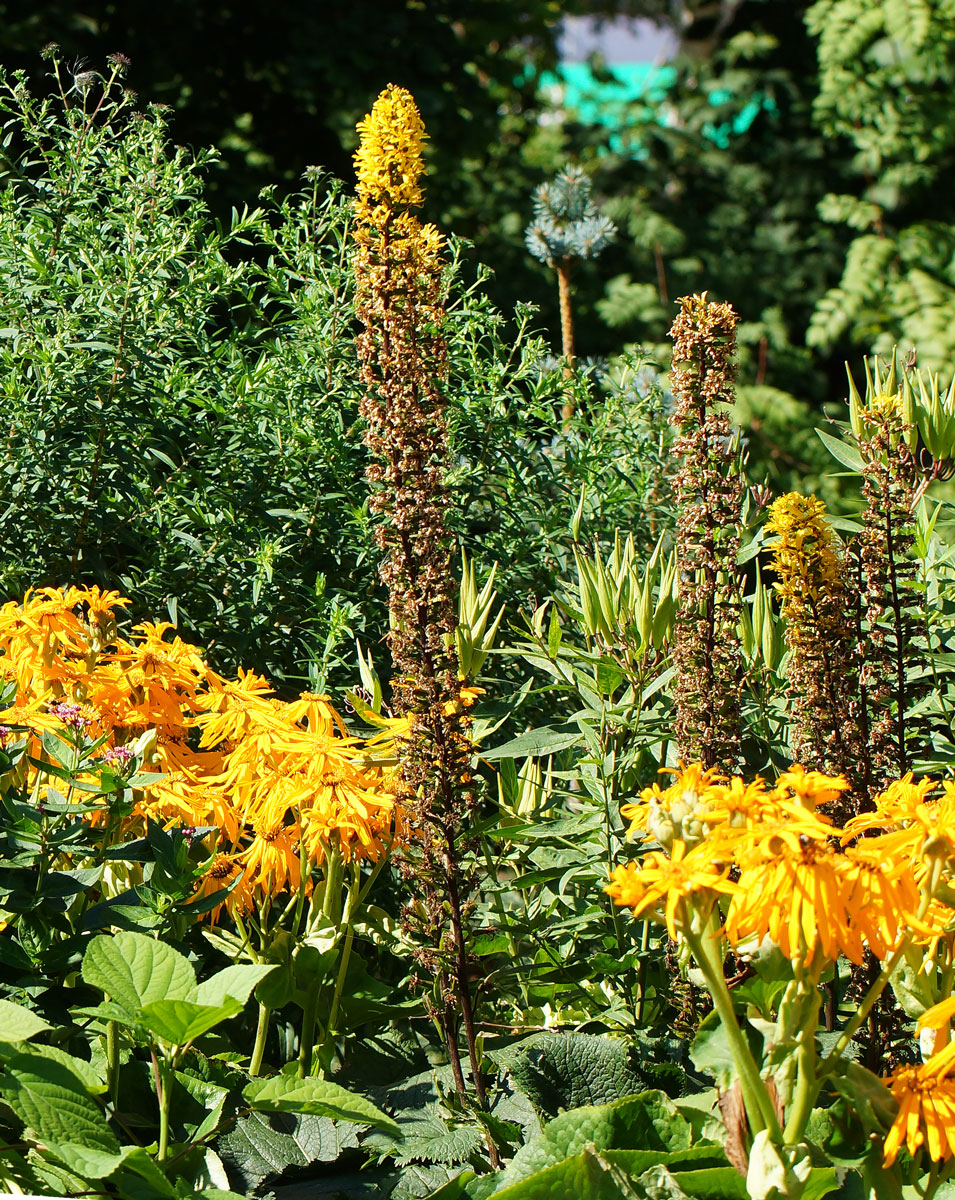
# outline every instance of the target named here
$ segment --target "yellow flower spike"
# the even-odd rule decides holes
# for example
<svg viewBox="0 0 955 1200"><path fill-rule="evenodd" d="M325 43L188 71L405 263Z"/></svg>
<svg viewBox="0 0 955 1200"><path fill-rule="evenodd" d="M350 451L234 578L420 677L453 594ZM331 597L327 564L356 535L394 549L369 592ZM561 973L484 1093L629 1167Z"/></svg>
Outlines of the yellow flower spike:
<svg viewBox="0 0 955 1200"><path fill-rule="evenodd" d="M373 225L380 226L390 210L421 205L422 193L419 182L425 170L422 154L423 141L427 138L422 120L410 92L391 83L379 96L370 112L357 126L361 144L354 157L359 201L367 208L366 217ZM429 243L434 241L436 230L429 237Z"/></svg>

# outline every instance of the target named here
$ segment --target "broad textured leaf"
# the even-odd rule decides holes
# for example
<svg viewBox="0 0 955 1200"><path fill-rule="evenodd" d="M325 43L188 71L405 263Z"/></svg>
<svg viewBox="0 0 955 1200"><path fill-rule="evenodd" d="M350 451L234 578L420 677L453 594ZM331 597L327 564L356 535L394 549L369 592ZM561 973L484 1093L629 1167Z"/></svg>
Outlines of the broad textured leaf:
<svg viewBox="0 0 955 1200"><path fill-rule="evenodd" d="M579 1153L560 1162L547 1167L517 1182L500 1187L492 1194L496 1200L632 1200L646 1194L619 1182L614 1173L605 1166L591 1148L585 1146Z"/></svg>
<svg viewBox="0 0 955 1200"><path fill-rule="evenodd" d="M703 1146L673 1152L637 1150L607 1150L602 1153L607 1161L620 1168L627 1174L635 1177L642 1174L654 1166L665 1166L674 1174L687 1171L701 1171L709 1169L723 1169L729 1165L723 1151L717 1146Z"/></svg>
<svg viewBox="0 0 955 1200"><path fill-rule="evenodd" d="M351 1123L336 1124L328 1118L305 1114L270 1114L254 1112L239 1120L234 1128L222 1136L217 1143L218 1152L229 1169L236 1174L249 1192L256 1190L264 1181L279 1178L286 1170L303 1167L315 1162L334 1162L343 1150L356 1148L358 1144L357 1131Z"/></svg>
<svg viewBox="0 0 955 1200"><path fill-rule="evenodd" d="M503 1173L502 1185L509 1185L577 1154L588 1144L599 1152L615 1149L675 1151L689 1148L692 1134L691 1127L665 1095L659 1092L646 1092L640 1095L601 1106L587 1106L564 1113L547 1124L540 1135L519 1150Z"/></svg>
<svg viewBox="0 0 955 1200"><path fill-rule="evenodd" d="M225 1003L220 1005L204 1005L185 1000L161 1000L147 1004L140 1010L142 1022L149 1031L165 1041L177 1045L185 1045L225 1020L242 1011L243 1003L227 997Z"/></svg>
<svg viewBox="0 0 955 1200"><path fill-rule="evenodd" d="M480 1130L474 1125L451 1127L441 1117L436 1107L430 1108L412 1120L399 1122L403 1140L396 1143L384 1135L373 1135L364 1142L372 1150L390 1154L399 1167L414 1162L436 1163L450 1165L465 1163L473 1153L482 1147L484 1140Z"/></svg>
<svg viewBox="0 0 955 1200"><path fill-rule="evenodd" d="M699 1200L750 1200L745 1180L736 1169L730 1166L724 1166L691 1171L672 1169L672 1175L686 1194Z"/></svg>
<svg viewBox="0 0 955 1200"><path fill-rule="evenodd" d="M274 965L257 965L235 965L227 967L211 978L198 984L189 999L201 1005L222 1005L228 996L244 1006L255 986L275 969Z"/></svg>
<svg viewBox="0 0 955 1200"><path fill-rule="evenodd" d="M80 1142L88 1147L115 1154L119 1153L119 1143L107 1124L100 1107L89 1095L82 1080L62 1063L43 1057L38 1053L17 1055L7 1062L0 1086L0 1095L25 1125L44 1143L69 1144Z"/></svg>
<svg viewBox="0 0 955 1200"><path fill-rule="evenodd" d="M398 1124L365 1098L353 1094L333 1083L313 1077L302 1079L289 1076L274 1076L268 1079L252 1080L243 1091L243 1096L253 1109L260 1111L309 1113L334 1119L373 1125L400 1137Z"/></svg>
<svg viewBox="0 0 955 1200"><path fill-rule="evenodd" d="M423 1200L433 1195L435 1191L444 1187L456 1176L460 1168L434 1164L411 1163L398 1170L397 1180L390 1192L390 1200ZM375 1193L376 1197L385 1193Z"/></svg>
<svg viewBox="0 0 955 1200"><path fill-rule="evenodd" d="M646 1077L634 1067L629 1047L619 1040L581 1033L558 1034L542 1033L527 1039L494 1056L507 1071L515 1087L526 1095L536 1109L552 1117L564 1110L605 1103L644 1091L648 1085Z"/></svg>
<svg viewBox="0 0 955 1200"><path fill-rule="evenodd" d="M129 1154L136 1152L140 1148L132 1146L125 1146L114 1152L88 1145L71 1142L55 1143L50 1141L47 1145L47 1150L62 1162L71 1171L88 1179L105 1179L120 1167Z"/></svg>
<svg viewBox="0 0 955 1200"><path fill-rule="evenodd" d="M72 1072L83 1084L87 1092L94 1096L105 1093L107 1089L105 1081L92 1065L87 1061L71 1055L57 1047L44 1046L34 1048L42 1057L50 1061L59 1063Z"/></svg>
<svg viewBox="0 0 955 1200"><path fill-rule="evenodd" d="M113 936L101 935L92 939L83 960L82 975L85 982L100 989L114 1002L123 1006L132 1019L140 1008L155 1001L184 999L193 993L196 983L193 968L184 957L164 942L137 932L120 932Z"/></svg>
<svg viewBox="0 0 955 1200"><path fill-rule="evenodd" d="M50 1024L29 1009L6 1000L0 1000L0 1042L15 1042L26 1041L40 1033L50 1029Z"/></svg>

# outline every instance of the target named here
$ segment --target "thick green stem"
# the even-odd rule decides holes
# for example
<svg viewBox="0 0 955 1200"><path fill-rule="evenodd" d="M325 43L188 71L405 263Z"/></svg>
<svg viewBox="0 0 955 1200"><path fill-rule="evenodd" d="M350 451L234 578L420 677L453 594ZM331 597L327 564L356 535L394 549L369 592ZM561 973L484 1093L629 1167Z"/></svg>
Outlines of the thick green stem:
<svg viewBox="0 0 955 1200"><path fill-rule="evenodd" d="M323 1042L334 1036L336 1023L354 939L354 926L349 922L340 959L338 973L332 999L327 1025Z"/></svg>
<svg viewBox="0 0 955 1200"><path fill-rule="evenodd" d="M255 1041L249 1067L249 1074L254 1077L260 1073L263 1061L268 1032L271 1009L266 1005L260 1002L259 1007Z"/></svg>
<svg viewBox="0 0 955 1200"><path fill-rule="evenodd" d="M332 845L327 849L325 864L325 886L322 911L325 918L332 924L337 926L341 920L342 910L342 888L344 869L341 853L336 846Z"/></svg>
<svg viewBox="0 0 955 1200"><path fill-rule="evenodd" d="M169 1123L172 1089L172 1072L165 1060L154 1059L158 1081L160 1126L157 1158L161 1163L167 1157L168 1147Z"/></svg>
<svg viewBox="0 0 955 1200"><path fill-rule="evenodd" d="M856 1014L845 1028L830 1052L820 1064L818 1070L818 1077L820 1081L833 1070L848 1047L852 1039L868 1018L870 1011L881 995L902 959L911 939L905 938L894 952L885 962L879 975L870 988ZM927 905L923 902L918 915L921 918Z"/></svg>
<svg viewBox="0 0 955 1200"><path fill-rule="evenodd" d="M807 1012L803 1013L796 1051L797 1080L795 1092L784 1132L784 1142L788 1145L801 1141L819 1091L820 1083L816 1069L816 1050L815 1039L822 996L818 986L818 979L810 977L807 981L810 989L810 1001Z"/></svg>
<svg viewBox="0 0 955 1200"><path fill-rule="evenodd" d="M753 1133L766 1129L775 1142L780 1143L781 1133L774 1106L737 1020L731 996L724 977L722 964L713 953L715 922L711 917L702 935L685 933L686 939L703 975L730 1045L731 1052L737 1069L750 1128Z"/></svg>
<svg viewBox="0 0 955 1200"><path fill-rule="evenodd" d="M116 1021L108 1021L106 1025L106 1074L107 1090L111 1104L114 1110L117 1104L119 1079L119 1040L118 1025Z"/></svg>
<svg viewBox="0 0 955 1200"><path fill-rule="evenodd" d="M309 988L306 998L303 1013L297 1074L301 1078L307 1077L310 1073L314 1047L316 1018L318 1001L321 989L316 983Z"/></svg>

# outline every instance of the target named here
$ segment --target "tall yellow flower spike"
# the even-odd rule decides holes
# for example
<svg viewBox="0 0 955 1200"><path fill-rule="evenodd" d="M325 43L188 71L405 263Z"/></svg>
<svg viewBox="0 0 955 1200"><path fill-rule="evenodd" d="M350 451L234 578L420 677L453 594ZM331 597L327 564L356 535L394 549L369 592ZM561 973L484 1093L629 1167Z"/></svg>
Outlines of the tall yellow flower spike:
<svg viewBox="0 0 955 1200"><path fill-rule="evenodd" d="M423 201L419 181L425 170L421 147L426 136L423 122L410 92L391 83L379 96L370 113L357 126L361 141L354 158L359 202L370 206L385 205L393 209L417 206Z"/></svg>

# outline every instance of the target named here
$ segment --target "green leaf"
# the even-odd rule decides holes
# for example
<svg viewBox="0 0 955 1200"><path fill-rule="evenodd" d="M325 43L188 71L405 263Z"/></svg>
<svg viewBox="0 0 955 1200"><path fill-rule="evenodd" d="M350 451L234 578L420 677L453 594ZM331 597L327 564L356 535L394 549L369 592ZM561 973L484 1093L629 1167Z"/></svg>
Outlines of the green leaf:
<svg viewBox="0 0 955 1200"><path fill-rule="evenodd" d="M440 1163L448 1165L463 1164L483 1145L483 1136L476 1125L449 1126L441 1117L435 1104L413 1119L400 1122L402 1140L397 1142L383 1134L374 1134L365 1139L364 1145L376 1152L390 1154L397 1165L404 1166L413 1162Z"/></svg>
<svg viewBox="0 0 955 1200"><path fill-rule="evenodd" d="M190 999L201 1005L219 1006L224 1004L227 997L237 1001L241 1006L245 1005L252 991L261 980L275 970L275 965L235 965L227 967L208 980L199 983Z"/></svg>
<svg viewBox="0 0 955 1200"><path fill-rule="evenodd" d="M70 1170L87 1179L103 1179L111 1175L131 1153L135 1153L140 1148L132 1146L126 1146L114 1152L83 1144L72 1142L57 1143L49 1142L46 1149L57 1158Z"/></svg>
<svg viewBox="0 0 955 1200"><path fill-rule="evenodd" d="M536 728L499 746L489 749L481 748L481 758L488 761L497 761L504 758L549 755L577 744L581 738L580 730L575 724L571 730L566 724L562 726Z"/></svg>
<svg viewBox="0 0 955 1200"><path fill-rule="evenodd" d="M663 1093L651 1091L601 1106L585 1106L562 1114L547 1124L541 1133L517 1152L502 1176L502 1186L507 1185L579 1153L584 1146L590 1146L601 1152L613 1149L633 1149L671 1152L688 1149L692 1135L691 1127Z"/></svg>
<svg viewBox="0 0 955 1200"><path fill-rule="evenodd" d="M119 1143L107 1124L99 1105L89 1096L83 1081L64 1064L45 1057L40 1053L29 1053L16 1056L7 1062L0 1084L0 1096L39 1140L47 1144L70 1145L77 1143L112 1154L119 1154Z"/></svg>
<svg viewBox="0 0 955 1200"><path fill-rule="evenodd" d="M140 1009L154 1001L169 1000L183 1000L192 995L196 987L195 974L187 959L165 943L149 936L133 932L121 932L112 936L100 935L92 939L83 960L82 975L85 982L101 990L114 1002L122 1006L134 1023Z"/></svg>
<svg viewBox="0 0 955 1200"><path fill-rule="evenodd" d="M289 1076L275 1076L251 1081L243 1091L243 1097L254 1110L269 1112L300 1112L376 1126L400 1138L400 1129L394 1120L383 1113L364 1097L358 1096L335 1084L313 1077L302 1079Z"/></svg>
<svg viewBox="0 0 955 1200"><path fill-rule="evenodd" d="M635 1178L654 1166L662 1165L674 1172L700 1172L710 1169L723 1169L729 1165L720 1146L710 1145L691 1147L687 1149L673 1152L640 1150L607 1150L602 1153L607 1160Z"/></svg>
<svg viewBox="0 0 955 1200"><path fill-rule="evenodd" d="M712 1076L721 1090L728 1090L736 1078L735 1060L723 1025L715 1013L711 1013L702 1022L692 1044L690 1055L693 1063L698 1070ZM762 1061L761 1040L757 1031L747 1022L744 1030L750 1042L757 1062Z"/></svg>
<svg viewBox="0 0 955 1200"><path fill-rule="evenodd" d="M27 1041L40 1033L50 1029L50 1024L29 1009L6 1000L0 1000L0 1042L16 1042Z"/></svg>
<svg viewBox="0 0 955 1200"><path fill-rule="evenodd" d="M585 1200L631 1200L645 1194L622 1184L594 1152L592 1147L585 1145L580 1153L539 1171L520 1181L497 1190L493 1194L495 1200Z"/></svg>
<svg viewBox="0 0 955 1200"><path fill-rule="evenodd" d="M50 1061L60 1063L73 1073L83 1084L88 1093L95 1096L105 1093L107 1089L106 1084L102 1078L88 1061L75 1057L57 1047L48 1046L38 1047L30 1048Z"/></svg>
<svg viewBox="0 0 955 1200"><path fill-rule="evenodd" d="M309 1114L267 1114L254 1112L240 1118L233 1129L221 1136L217 1143L217 1151L231 1171L235 1172L248 1192L256 1191L263 1182L277 1177L290 1168L302 1167L317 1162L333 1163L344 1150L358 1148L357 1130L350 1124L338 1125L330 1119Z"/></svg>
<svg viewBox="0 0 955 1200"><path fill-rule="evenodd" d="M165 1041L178 1046L187 1045L216 1025L242 1011L243 1003L228 997L225 1004L219 1005L204 1005L184 1000L161 1000L144 1005L140 1011L141 1020L148 1030Z"/></svg>
<svg viewBox="0 0 955 1200"><path fill-rule="evenodd" d="M537 1110L555 1118L560 1111L607 1103L646 1090L647 1082L631 1063L629 1047L620 1040L590 1034L572 1033L563 1034L541 1033L530 1037L495 1054L496 1061L507 1070L515 1087L525 1094Z"/></svg>
<svg viewBox="0 0 955 1200"><path fill-rule="evenodd" d="M858 450L817 428L817 435L832 455L838 462L847 467L854 473L861 474L864 468L863 460Z"/></svg>

